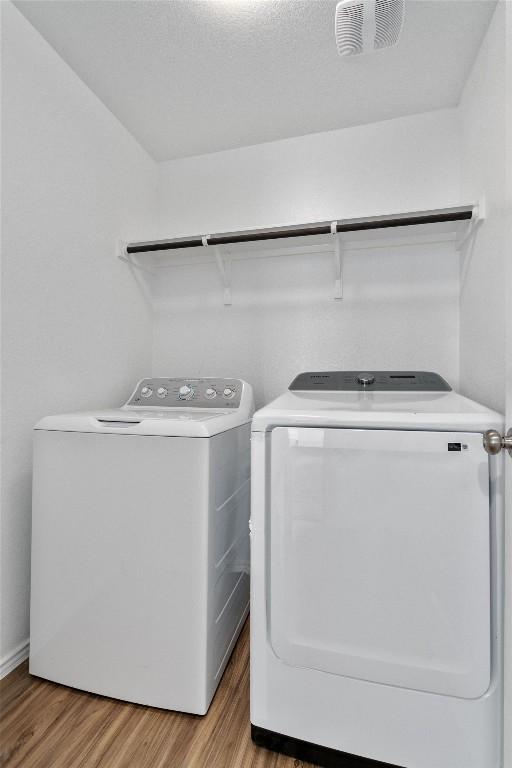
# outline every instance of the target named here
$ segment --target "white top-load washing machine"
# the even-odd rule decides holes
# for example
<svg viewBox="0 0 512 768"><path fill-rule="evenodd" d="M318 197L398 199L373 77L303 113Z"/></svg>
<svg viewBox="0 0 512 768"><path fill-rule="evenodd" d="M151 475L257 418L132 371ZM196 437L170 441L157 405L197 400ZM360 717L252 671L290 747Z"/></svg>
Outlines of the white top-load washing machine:
<svg viewBox="0 0 512 768"><path fill-rule="evenodd" d="M112 697L153 706L202 714L207 710L248 611L249 590L250 422L253 411L252 387L238 379L204 378L197 379L153 378L139 382L127 403L120 409L46 417L35 426L34 447L30 673L61 683Z"/></svg>
<svg viewBox="0 0 512 768"><path fill-rule="evenodd" d="M487 455L482 444L483 431L503 428L502 416L456 393L435 373L404 372L348 372L301 373L287 392L255 414L252 427L251 596L251 722L254 742L324 766L394 765L409 768L500 768L502 749L502 557L501 457Z"/></svg>

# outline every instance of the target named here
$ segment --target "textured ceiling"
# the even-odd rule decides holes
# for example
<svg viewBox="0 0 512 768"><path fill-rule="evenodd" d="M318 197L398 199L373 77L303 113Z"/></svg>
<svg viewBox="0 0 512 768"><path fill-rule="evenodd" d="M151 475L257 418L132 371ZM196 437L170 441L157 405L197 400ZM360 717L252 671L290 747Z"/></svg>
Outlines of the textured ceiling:
<svg viewBox="0 0 512 768"><path fill-rule="evenodd" d="M16 0L15 5L156 160L160 160L215 151L391 118L456 105L494 8L496 0L406 0L406 19L401 41L395 48L362 57L343 59L337 55L334 39L334 15L336 0L64 0Z"/></svg>

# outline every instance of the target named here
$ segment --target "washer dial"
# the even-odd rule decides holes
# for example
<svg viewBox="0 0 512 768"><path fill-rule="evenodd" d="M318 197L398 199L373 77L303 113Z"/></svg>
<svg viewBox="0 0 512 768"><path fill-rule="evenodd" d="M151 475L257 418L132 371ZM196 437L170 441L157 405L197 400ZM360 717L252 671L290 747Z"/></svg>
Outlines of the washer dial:
<svg viewBox="0 0 512 768"><path fill-rule="evenodd" d="M153 391L150 387L146 386L143 386L141 390L141 396L146 398L150 397L153 393Z"/></svg>
<svg viewBox="0 0 512 768"><path fill-rule="evenodd" d="M212 387L208 387L205 391L205 397L208 399L212 399L216 397L217 395L217 390Z"/></svg>
<svg viewBox="0 0 512 768"><path fill-rule="evenodd" d="M157 391L157 396L160 398L164 398L167 396L168 392L167 388L163 387L159 387Z"/></svg>
<svg viewBox="0 0 512 768"><path fill-rule="evenodd" d="M235 396L236 392L233 388L228 386L223 390L223 394L225 398L231 398Z"/></svg>
<svg viewBox="0 0 512 768"><path fill-rule="evenodd" d="M194 395L194 389L188 385L187 384L183 385L179 388L179 399L184 400L190 400Z"/></svg>

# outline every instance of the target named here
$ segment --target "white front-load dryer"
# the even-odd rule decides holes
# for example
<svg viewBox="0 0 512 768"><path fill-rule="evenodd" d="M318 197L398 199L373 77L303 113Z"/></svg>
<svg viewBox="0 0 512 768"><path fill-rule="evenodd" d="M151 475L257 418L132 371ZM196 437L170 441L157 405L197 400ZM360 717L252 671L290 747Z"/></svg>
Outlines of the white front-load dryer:
<svg viewBox="0 0 512 768"><path fill-rule="evenodd" d="M240 379L186 379L152 378L139 382L127 404L120 409L46 417L35 426L34 442L30 673L84 690L142 704L200 714L206 713L249 609L250 422L254 407L251 387Z"/></svg>
<svg viewBox="0 0 512 768"><path fill-rule="evenodd" d="M503 539L501 458L484 452L482 432L503 427L502 416L450 390L436 373L400 372L328 372L300 374L289 391L255 414L252 427L251 596L251 723L254 742L322 766L392 765L407 768L499 768L502 764L502 624Z"/></svg>

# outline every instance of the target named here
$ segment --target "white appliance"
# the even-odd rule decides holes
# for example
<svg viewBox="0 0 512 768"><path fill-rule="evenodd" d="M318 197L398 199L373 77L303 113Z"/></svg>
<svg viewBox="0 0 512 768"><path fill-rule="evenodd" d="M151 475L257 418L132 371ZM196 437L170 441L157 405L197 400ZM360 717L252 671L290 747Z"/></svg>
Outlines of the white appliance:
<svg viewBox="0 0 512 768"><path fill-rule="evenodd" d="M437 374L412 372L324 372L300 374L287 392L255 414L252 427L251 596L251 721L254 742L322 766L394 765L409 768L499 768L502 764L502 599L503 539L501 457L486 454L481 435L488 428L503 429L502 416L456 393Z"/></svg>
<svg viewBox="0 0 512 768"><path fill-rule="evenodd" d="M250 422L254 407L251 387L240 379L194 379L156 378L139 381L131 398L121 409L46 417L35 426L34 448L30 673L80 689L142 704L200 714L206 713L248 612L249 588Z"/></svg>

